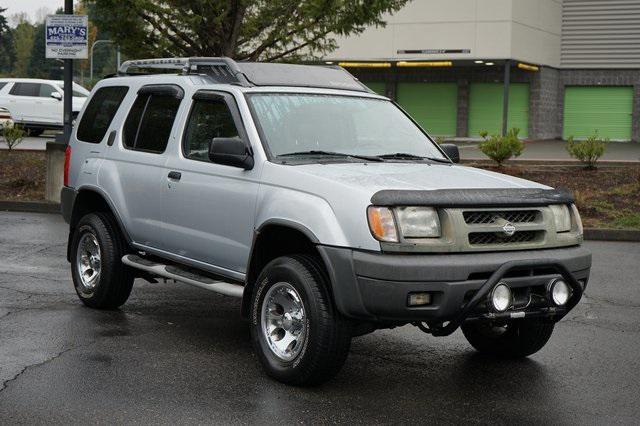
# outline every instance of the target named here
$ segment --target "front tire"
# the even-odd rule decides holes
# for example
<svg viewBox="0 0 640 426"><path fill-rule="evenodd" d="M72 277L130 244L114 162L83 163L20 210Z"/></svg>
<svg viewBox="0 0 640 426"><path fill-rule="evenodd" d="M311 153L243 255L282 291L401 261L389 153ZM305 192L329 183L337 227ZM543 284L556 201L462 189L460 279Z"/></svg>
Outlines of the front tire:
<svg viewBox="0 0 640 426"><path fill-rule="evenodd" d="M528 356L537 352L544 347L552 335L554 324L535 320L521 320L519 321L511 321L505 324L499 325L483 322L474 322L463 324L461 328L464 335L470 344L477 350L482 353L493 356L509 358L519 358Z"/></svg>
<svg viewBox="0 0 640 426"><path fill-rule="evenodd" d="M303 386L318 385L332 378L339 372L347 358L351 339L351 331L347 322L336 309L330 297L328 280L319 260L314 257L306 255L297 255L277 258L269 263L260 274L252 295L251 306L251 334L254 348L267 374L277 380L287 384Z"/></svg>
<svg viewBox="0 0 640 426"><path fill-rule="evenodd" d="M114 309L125 303L130 294L135 277L121 260L127 251L127 246L112 215L108 213L98 212L85 215L80 219L74 231L71 248L71 262L72 276L76 292L81 301L88 307L100 309Z"/></svg>

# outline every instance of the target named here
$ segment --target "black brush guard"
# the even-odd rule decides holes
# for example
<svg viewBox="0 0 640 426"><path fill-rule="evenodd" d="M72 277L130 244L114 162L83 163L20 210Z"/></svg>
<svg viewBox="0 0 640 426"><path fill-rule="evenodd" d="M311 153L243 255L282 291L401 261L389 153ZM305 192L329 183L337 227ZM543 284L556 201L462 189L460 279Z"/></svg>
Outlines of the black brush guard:
<svg viewBox="0 0 640 426"><path fill-rule="evenodd" d="M506 274L515 269L543 267L553 269L562 277L573 291L566 305L559 307L550 307L544 310L528 312L523 310L500 313L489 313L471 319L504 320L537 317L546 317L551 318L556 322L563 318L581 299L583 292L583 286L563 264L551 259L538 259L536 260L523 260L506 262L497 269L487 280L475 294L470 301L465 304L455 318L444 325L432 325L426 326L422 323L413 323L420 329L435 336L447 336L453 333L464 322L468 319L478 305L485 300L495 286L504 278Z"/></svg>

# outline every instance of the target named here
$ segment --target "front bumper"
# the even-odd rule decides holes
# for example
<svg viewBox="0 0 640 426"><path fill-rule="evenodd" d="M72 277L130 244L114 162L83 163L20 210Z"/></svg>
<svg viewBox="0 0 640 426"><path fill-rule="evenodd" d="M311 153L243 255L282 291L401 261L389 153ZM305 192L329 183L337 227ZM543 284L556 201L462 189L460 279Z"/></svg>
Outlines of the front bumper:
<svg viewBox="0 0 640 426"><path fill-rule="evenodd" d="M512 288L545 286L551 279L563 276L569 284L580 285L574 291L573 299L577 303L588 281L591 264L591 253L580 246L552 249L489 253L437 254L380 254L335 247L319 246L319 250L328 269L337 308L343 315L354 319L382 323L426 322L436 324L460 319L461 312L467 308L465 319L472 314L473 308L469 303L483 297L499 281L504 281ZM407 307L408 294L413 292L432 292L432 304L422 307ZM567 307L551 313L558 320L575 305L570 303Z"/></svg>

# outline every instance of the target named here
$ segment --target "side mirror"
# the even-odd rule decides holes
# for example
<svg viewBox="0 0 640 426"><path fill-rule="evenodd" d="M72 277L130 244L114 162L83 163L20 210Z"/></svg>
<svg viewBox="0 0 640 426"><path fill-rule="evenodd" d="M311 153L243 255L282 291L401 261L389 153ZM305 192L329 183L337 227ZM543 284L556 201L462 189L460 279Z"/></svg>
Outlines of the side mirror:
<svg viewBox="0 0 640 426"><path fill-rule="evenodd" d="M237 138L214 138L210 144L209 149L209 158L211 162L241 168L248 170L252 169L254 165L254 160L250 150L241 139L236 137Z"/></svg>
<svg viewBox="0 0 640 426"><path fill-rule="evenodd" d="M50 95L50 97L55 99L59 101L61 101L63 99L62 95L58 92L52 92Z"/></svg>
<svg viewBox="0 0 640 426"><path fill-rule="evenodd" d="M441 144L440 147L451 160L454 163L458 163L460 162L460 158L459 149L457 145L453 144Z"/></svg>

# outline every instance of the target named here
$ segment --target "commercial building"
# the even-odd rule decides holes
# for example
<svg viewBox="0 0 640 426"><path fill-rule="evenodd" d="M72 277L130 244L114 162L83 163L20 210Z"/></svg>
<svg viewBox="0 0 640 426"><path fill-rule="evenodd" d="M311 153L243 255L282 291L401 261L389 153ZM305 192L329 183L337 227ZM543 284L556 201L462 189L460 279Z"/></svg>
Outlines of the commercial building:
<svg viewBox="0 0 640 426"><path fill-rule="evenodd" d="M640 89L640 0L413 0L400 11L386 18L387 26L383 28L369 28L362 34L338 40L340 47L325 58L326 62L341 63L374 90L395 99L435 136L477 137L483 129L495 134L503 130L505 106L508 113L508 127L520 128L520 136L532 139L583 138L595 133L613 140L638 141L640 133L639 99Z"/></svg>

